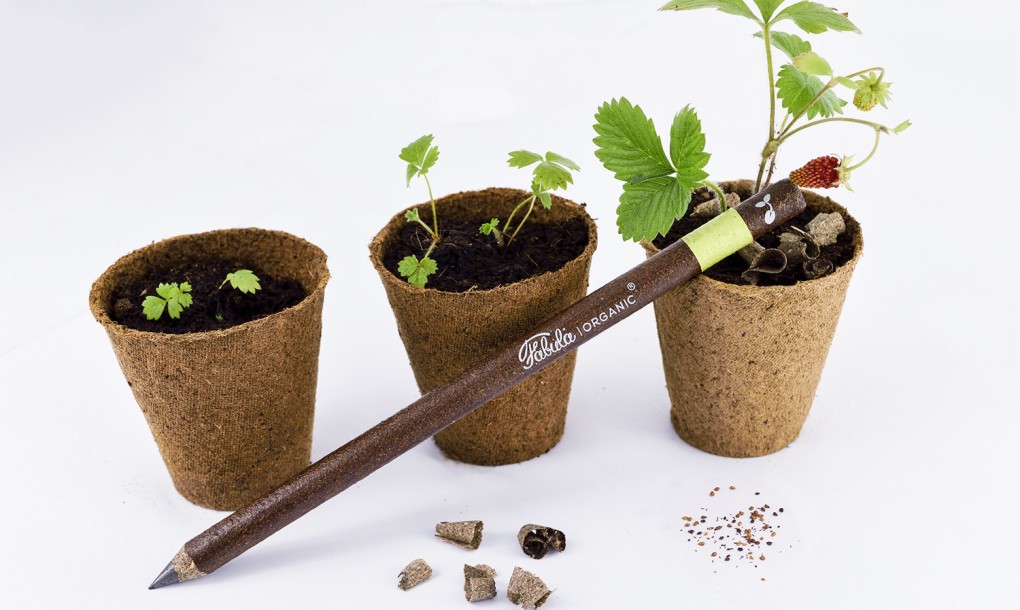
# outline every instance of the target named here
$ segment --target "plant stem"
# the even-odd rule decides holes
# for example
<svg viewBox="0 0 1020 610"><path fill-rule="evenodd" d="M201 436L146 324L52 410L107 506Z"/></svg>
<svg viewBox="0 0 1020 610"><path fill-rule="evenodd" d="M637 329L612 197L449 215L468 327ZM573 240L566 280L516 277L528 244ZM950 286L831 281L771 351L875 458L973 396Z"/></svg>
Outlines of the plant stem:
<svg viewBox="0 0 1020 610"><path fill-rule="evenodd" d="M439 241L438 219L435 202L430 183L426 174L422 174L428 190L433 218L433 230L431 231L434 243Z"/></svg>
<svg viewBox="0 0 1020 610"><path fill-rule="evenodd" d="M533 194L520 202L511 212L504 226L504 232L509 233L512 225L512 221L514 217L521 208L531 202L533 202L536 196Z"/></svg>
<svg viewBox="0 0 1020 610"><path fill-rule="evenodd" d="M778 141L781 143L788 139L795 134L807 128L817 125L830 122L848 122L866 125L878 131L890 131L887 127L871 121L848 117L829 117L804 124L797 128L785 134L781 134Z"/></svg>
<svg viewBox="0 0 1020 610"><path fill-rule="evenodd" d="M762 24L766 56L766 60L768 76L770 109L769 127L768 137L766 147L775 139L776 135L775 124L776 104L774 67L773 63L770 27L769 23ZM760 165L755 185L755 192L758 192L763 187L762 178L766 161L764 156ZM774 151L766 157L775 158L775 152Z"/></svg>
<svg viewBox="0 0 1020 610"><path fill-rule="evenodd" d="M530 202L528 209L524 217L518 224L512 235L509 237L508 243L514 239L529 217L534 208L534 204L537 196L533 194L526 201Z"/></svg>
<svg viewBox="0 0 1020 610"><path fill-rule="evenodd" d="M728 209L725 200L725 196L721 188L716 184L706 179L703 181L704 185L713 191L719 201L720 208L720 212L724 212Z"/></svg>
<svg viewBox="0 0 1020 610"><path fill-rule="evenodd" d="M847 171L851 171L856 169L862 166L870 160L874 155L879 145L881 134L881 129L877 128L875 130L875 142L872 149L866 157L860 162L844 169Z"/></svg>

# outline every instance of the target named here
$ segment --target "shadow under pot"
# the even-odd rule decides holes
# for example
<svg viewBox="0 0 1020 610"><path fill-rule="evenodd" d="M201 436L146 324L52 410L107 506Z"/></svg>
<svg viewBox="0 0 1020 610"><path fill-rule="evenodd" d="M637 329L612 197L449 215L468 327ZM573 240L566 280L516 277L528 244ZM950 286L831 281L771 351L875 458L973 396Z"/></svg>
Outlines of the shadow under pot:
<svg viewBox="0 0 1020 610"><path fill-rule="evenodd" d="M145 416L176 489L191 502L207 508L234 510L274 488L310 464L312 433L324 291L329 275L324 252L313 244L283 232L255 229L233 229L175 237L146 246L119 259L93 284L89 298L92 315L105 327L118 361L137 402ZM146 320L140 309L146 294L153 295L159 282L176 283L195 281L192 305L173 320L166 311L156 322ZM201 279L217 268L254 270L263 289L248 295ZM268 315L231 326L223 312L232 317L237 308L265 309L267 300L276 300Z"/></svg>
<svg viewBox="0 0 1020 610"><path fill-rule="evenodd" d="M710 277L719 266L670 291L655 301L654 308L670 402L672 424L684 442L712 454L733 457L752 457L770 454L785 448L797 438L808 415L838 321L850 279L863 250L861 227L842 206L814 192L803 191L809 209L800 217L801 223L822 212L838 212L843 218L846 230L839 238L844 257L828 275L790 285L738 285ZM751 181L722 183L724 191L739 193L741 201L752 194ZM643 241L648 257L660 251L655 245Z"/></svg>
<svg viewBox="0 0 1020 610"><path fill-rule="evenodd" d="M392 218L370 243L370 257L384 286L419 389L423 394L452 380L512 342L517 341L543 321L586 295L591 258L597 242L595 225L583 206L553 195L551 208L536 210L515 241L529 255L522 257L530 268L525 279L499 286L483 267L474 279L462 247L449 244L470 241L500 257L493 237L479 234L480 225L494 217L505 219L514 207L531 194L518 189L491 188L450 195L436 200L441 242L446 241L451 254L438 260L439 268L424 289L410 284L397 274L397 262L409 253L420 257L425 248L408 248L407 243L429 243L400 213ZM497 465L521 462L541 455L555 446L563 436L576 353L569 354L435 435L436 444L449 458L478 465ZM548 272L529 261L554 249L569 253ZM431 225L432 213L428 202L407 209L417 209L423 221ZM458 291L443 290L439 277L444 276Z"/></svg>

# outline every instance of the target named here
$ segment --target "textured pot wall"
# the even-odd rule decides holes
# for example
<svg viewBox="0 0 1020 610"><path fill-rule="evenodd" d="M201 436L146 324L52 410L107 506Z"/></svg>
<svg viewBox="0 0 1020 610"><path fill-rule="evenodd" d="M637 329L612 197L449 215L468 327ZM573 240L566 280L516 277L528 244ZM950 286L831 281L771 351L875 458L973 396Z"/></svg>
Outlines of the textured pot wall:
<svg viewBox="0 0 1020 610"><path fill-rule="evenodd" d="M658 299L654 306L674 428L686 442L705 451L723 456L746 457L766 455L784 448L797 438L808 415L839 317L853 270L862 254L863 242L860 226L841 206L815 193L803 191L810 209L820 212L838 211L844 216L855 247L854 258L828 276L790 286L738 286L699 276ZM649 256L658 251L654 246L644 244Z"/></svg>
<svg viewBox="0 0 1020 610"><path fill-rule="evenodd" d="M405 223L404 212L395 215L370 244L370 257L384 285L419 388L423 393L456 377L586 294L591 258L597 242L595 225L582 206L554 196L552 210L537 209L529 222L556 222L578 217L584 218L588 227L589 242L583 253L560 269L510 285L488 290L453 293L412 286L383 267L383 256ZM483 465L495 465L520 462L545 453L557 444L563 433L576 354L571 354L440 432L434 439L445 454L456 460ZM529 194L521 190L495 188L455 194L437 200L439 220L466 219L479 224L495 216L505 218L513 207ZM415 206L425 214L428 204Z"/></svg>
<svg viewBox="0 0 1020 610"><path fill-rule="evenodd" d="M176 237L139 249L118 260L93 285L90 296L90 310L107 332L125 376L147 420L176 488L190 501L209 508L233 510L272 489L309 464L324 290L329 276L324 253L314 245L286 233L256 229L236 229ZM300 303L279 313L225 330L184 334L165 334L128 329L110 319L114 289L135 280L164 265L163 261L184 262L208 258L236 258L255 261L266 274L298 280L310 294Z"/></svg>

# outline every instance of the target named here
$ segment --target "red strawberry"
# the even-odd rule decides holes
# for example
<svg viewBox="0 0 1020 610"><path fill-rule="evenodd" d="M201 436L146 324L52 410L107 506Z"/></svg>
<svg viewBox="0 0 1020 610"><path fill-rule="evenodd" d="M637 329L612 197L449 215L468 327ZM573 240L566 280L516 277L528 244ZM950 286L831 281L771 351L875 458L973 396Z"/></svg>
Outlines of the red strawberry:
<svg viewBox="0 0 1020 610"><path fill-rule="evenodd" d="M841 162L836 156L821 156L810 161L802 167L791 172L789 178L796 185L806 188L828 188L837 187L845 180L840 169Z"/></svg>

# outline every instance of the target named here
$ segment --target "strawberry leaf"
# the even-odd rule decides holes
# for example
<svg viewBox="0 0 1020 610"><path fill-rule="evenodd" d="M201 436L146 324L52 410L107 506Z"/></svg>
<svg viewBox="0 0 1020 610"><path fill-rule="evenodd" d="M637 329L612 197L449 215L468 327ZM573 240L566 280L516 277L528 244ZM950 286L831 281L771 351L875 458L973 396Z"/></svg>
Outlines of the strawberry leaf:
<svg viewBox="0 0 1020 610"><path fill-rule="evenodd" d="M801 1L786 7L775 16L774 22L790 19L799 27L808 33L817 34L830 30L839 31L851 31L860 33L859 29L843 14L834 9L815 2L807 1Z"/></svg>
<svg viewBox="0 0 1020 610"><path fill-rule="evenodd" d="M771 44L788 56L791 60L797 56L812 50L811 44L795 35L776 31L772 31L770 35ZM763 32L756 32L752 35L760 39L764 37Z"/></svg>
<svg viewBox="0 0 1020 610"><path fill-rule="evenodd" d="M619 231L624 240L653 240L657 235L666 235L675 220L683 216L691 200L691 191L684 187L675 177L658 177L638 183L626 183L617 210L617 222Z"/></svg>
<svg viewBox="0 0 1020 610"><path fill-rule="evenodd" d="M759 9L765 22L769 22L778 6L782 4L785 0L754 0L754 2Z"/></svg>
<svg viewBox="0 0 1020 610"><path fill-rule="evenodd" d="M617 179L627 182L632 181L636 178L646 179L670 175L674 170L666 156L661 142L651 119L647 118L641 108L633 105L625 97L602 104L595 116L596 122L594 128L598 136L593 140L597 147L596 155L606 168L613 172Z"/></svg>
<svg viewBox="0 0 1020 610"><path fill-rule="evenodd" d="M659 9L663 11L670 10L676 11L689 10L704 8L714 8L722 12L748 18L757 22L757 19L748 7L743 0L674 0L666 4Z"/></svg>
<svg viewBox="0 0 1020 610"><path fill-rule="evenodd" d="M815 97L826 85L818 77L803 73L791 64L786 64L779 70L779 77L776 82L777 94L782 102L782 106L795 116L806 109L808 120L817 116L830 117L842 113L842 109L846 102L838 97L831 89L822 94L816 102L809 107L808 106Z"/></svg>
<svg viewBox="0 0 1020 610"><path fill-rule="evenodd" d="M709 175L703 169L711 156L704 151L706 139L702 131L701 123L696 113L691 107L687 106L674 117L670 138L670 156L677 171L676 178L684 189L691 191L698 186Z"/></svg>
<svg viewBox="0 0 1020 610"><path fill-rule="evenodd" d="M800 54L792 59L793 65L801 71L807 74L817 76L831 76L833 72L831 67L827 61L816 53L811 51Z"/></svg>

